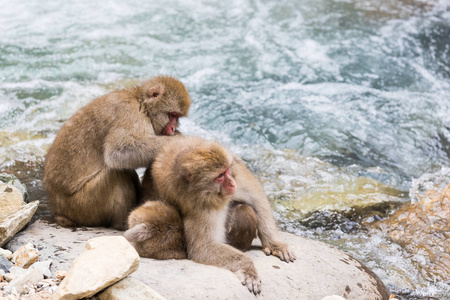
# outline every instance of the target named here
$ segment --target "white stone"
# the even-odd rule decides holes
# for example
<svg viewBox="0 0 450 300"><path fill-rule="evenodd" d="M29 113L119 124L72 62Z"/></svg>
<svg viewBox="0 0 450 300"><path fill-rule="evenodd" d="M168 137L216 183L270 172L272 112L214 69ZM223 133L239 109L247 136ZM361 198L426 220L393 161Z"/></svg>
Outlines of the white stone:
<svg viewBox="0 0 450 300"><path fill-rule="evenodd" d="M92 239L86 243L85 250L79 257L74 260L65 278L59 286L55 298L62 300L71 299L78 299L91 297L101 290L111 285L137 270L139 265L140 258L136 251L124 237L120 236L105 236Z"/></svg>
<svg viewBox="0 0 450 300"><path fill-rule="evenodd" d="M131 277L126 277L120 281L115 284L111 286L101 293L97 295L98 300L164 300L167 299L163 297L154 290L149 287L140 281Z"/></svg>
<svg viewBox="0 0 450 300"><path fill-rule="evenodd" d="M27 289L32 288L32 285L37 283L38 282L43 279L43 275L41 271L38 269L30 269L25 272L21 274L16 276L3 290L7 293L11 293L14 289L20 294L27 290Z"/></svg>
<svg viewBox="0 0 450 300"><path fill-rule="evenodd" d="M31 219L38 207L40 201L34 201L25 205L21 209L10 214L1 220L0 221L0 247L4 245L11 240L13 236L23 228Z"/></svg>
<svg viewBox="0 0 450 300"><path fill-rule="evenodd" d="M0 255L3 255L6 259L11 260L12 256L12 252L8 250L0 248Z"/></svg>
<svg viewBox="0 0 450 300"><path fill-rule="evenodd" d="M333 295L329 296L322 298L322 300L344 300L346 299L342 297L337 295Z"/></svg>
<svg viewBox="0 0 450 300"><path fill-rule="evenodd" d="M30 269L32 268L36 268L40 270L46 278L52 277L52 272L50 271L50 267L53 262L52 260L45 260L47 261L36 262L29 267Z"/></svg>
<svg viewBox="0 0 450 300"><path fill-rule="evenodd" d="M19 275L23 274L27 271L26 270L20 267L14 266L12 266L8 273L5 274L5 278L7 281L11 281Z"/></svg>

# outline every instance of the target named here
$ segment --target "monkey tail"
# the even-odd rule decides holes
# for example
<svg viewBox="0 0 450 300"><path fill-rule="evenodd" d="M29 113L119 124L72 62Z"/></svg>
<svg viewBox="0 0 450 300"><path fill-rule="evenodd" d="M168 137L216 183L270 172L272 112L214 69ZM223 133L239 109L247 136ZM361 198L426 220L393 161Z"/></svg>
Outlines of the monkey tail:
<svg viewBox="0 0 450 300"><path fill-rule="evenodd" d="M138 224L126 231L123 234L126 239L131 242L140 242L148 239L152 237L154 234L153 229L148 226L144 223L140 223L142 224Z"/></svg>

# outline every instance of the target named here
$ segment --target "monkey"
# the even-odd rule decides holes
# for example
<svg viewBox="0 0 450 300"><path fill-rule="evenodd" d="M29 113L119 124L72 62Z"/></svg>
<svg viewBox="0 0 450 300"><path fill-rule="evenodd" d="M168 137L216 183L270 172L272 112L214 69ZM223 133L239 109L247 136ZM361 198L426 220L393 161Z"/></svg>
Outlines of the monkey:
<svg viewBox="0 0 450 300"><path fill-rule="evenodd" d="M184 245L183 230L183 222L177 210L172 206L160 201L148 201L132 211L128 218L128 223L129 229L123 233L127 240L131 242L141 257L153 258L161 260L166 259L185 259L187 257Z"/></svg>
<svg viewBox="0 0 450 300"><path fill-rule="evenodd" d="M247 204L237 201L232 201L229 206L226 224L226 243L244 252L250 249L252 242L257 236L257 218L253 209ZM149 165L145 171L141 189L142 193L143 201L159 201L157 192L155 189L152 174L152 165ZM150 209L147 212L145 218L149 220L153 219ZM145 257L149 257L153 258L149 252ZM147 230L145 226L140 228L144 231ZM158 215L154 217L160 219ZM172 257L167 257L166 259L174 258ZM170 209L168 205L167 209Z"/></svg>
<svg viewBox="0 0 450 300"><path fill-rule="evenodd" d="M226 224L226 243L244 252L250 249L252 242L257 236L257 218L253 209L248 205L242 202L232 201L229 206ZM143 201L147 202L154 201L159 201L157 192L155 189L151 172L152 167L151 165L146 169L142 183L142 193ZM152 226L156 226L157 222L154 221L156 219L164 223L174 223L173 219L164 221L160 217L161 211L151 210L146 210L145 216L141 217L149 220L153 220ZM145 257L156 258L150 252L140 256ZM147 231L149 226L142 226L138 228L143 232ZM137 224L128 223L130 229ZM169 204L165 209L172 210L172 208ZM164 244L155 242L154 242L155 246ZM168 256L164 259L176 258ZM166 214L172 214L167 210ZM155 241L154 235L151 240ZM140 234L144 236L148 234ZM153 212L155 215L153 218Z"/></svg>
<svg viewBox="0 0 450 300"><path fill-rule="evenodd" d="M233 155L217 142L207 141L197 137L181 137L171 140L163 146L150 169L151 177L144 173L143 186L152 186L146 190L151 190L154 197L158 197L162 201L173 206L178 210L183 221L185 245L188 259L201 263L225 268L235 273L243 285L256 295L261 292L261 282L252 260L242 252L226 243L226 219L232 200L245 204L254 212L257 220L256 227L265 254L278 256L282 260L286 262L293 262L296 258L294 253L288 249L287 245L278 241L276 225L271 210L270 205L263 191L261 186L244 164L241 159ZM239 206L237 213L246 213L246 206ZM232 220L239 215L227 218Z"/></svg>
<svg viewBox="0 0 450 300"><path fill-rule="evenodd" d="M169 76L156 76L142 83L141 85L112 92L95 99L84 107L78 110L62 127L57 134L45 157L43 181L51 210L57 224L65 227L84 226L104 226L124 230L129 212L142 202L140 194L140 181L135 169L141 167L147 167L153 160L161 147L178 133L179 117L187 117L191 102L187 89L179 80Z"/></svg>

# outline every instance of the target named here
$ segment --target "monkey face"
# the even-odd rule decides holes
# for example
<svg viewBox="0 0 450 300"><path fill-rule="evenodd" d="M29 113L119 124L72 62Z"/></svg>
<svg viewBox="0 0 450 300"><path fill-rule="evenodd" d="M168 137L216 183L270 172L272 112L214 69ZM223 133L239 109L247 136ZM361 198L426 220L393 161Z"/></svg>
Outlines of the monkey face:
<svg viewBox="0 0 450 300"><path fill-rule="evenodd" d="M163 135L170 136L174 135L179 124L178 120L180 116L181 116L179 112L175 111L163 111L151 116L152 127L153 126L155 134L159 135Z"/></svg>
<svg viewBox="0 0 450 300"><path fill-rule="evenodd" d="M231 173L231 169L229 166L225 171L219 174L214 180L215 184L219 184L219 193L223 196L231 196L233 195L235 191L236 183L235 179L232 177Z"/></svg>
<svg viewBox="0 0 450 300"><path fill-rule="evenodd" d="M177 120L181 117L185 117L188 115L190 104L190 99L186 89L182 83L175 79L169 76L159 76L143 84L141 88L141 95L144 109L151 121L154 131L156 135L174 135L179 124Z"/></svg>
<svg viewBox="0 0 450 300"><path fill-rule="evenodd" d="M167 124L163 129L161 133L161 135L165 135L170 136L175 134L175 131L178 125L178 119L180 116L180 114L176 112L169 112L168 115L169 120Z"/></svg>

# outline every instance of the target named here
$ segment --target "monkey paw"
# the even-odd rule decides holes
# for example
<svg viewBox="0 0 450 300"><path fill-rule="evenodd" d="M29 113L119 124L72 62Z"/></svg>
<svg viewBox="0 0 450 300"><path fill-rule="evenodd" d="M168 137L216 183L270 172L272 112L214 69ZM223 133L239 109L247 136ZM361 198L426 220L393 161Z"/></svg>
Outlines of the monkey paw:
<svg viewBox="0 0 450 300"><path fill-rule="evenodd" d="M256 295L260 294L261 290L261 281L259 277L256 272L257 271L250 271L242 269L241 269L236 272L235 273L243 285L247 287L249 291L255 295Z"/></svg>
<svg viewBox="0 0 450 300"><path fill-rule="evenodd" d="M263 248L263 252L267 255L273 255L278 257L283 261L287 263L292 262L297 259L293 251L289 249L287 245L283 243L279 242L272 242L268 245L264 245Z"/></svg>

